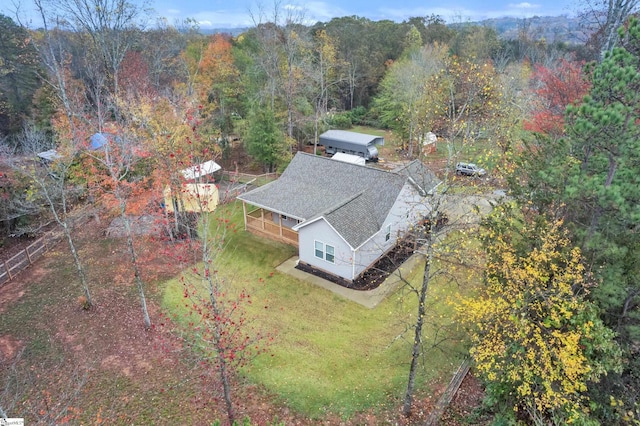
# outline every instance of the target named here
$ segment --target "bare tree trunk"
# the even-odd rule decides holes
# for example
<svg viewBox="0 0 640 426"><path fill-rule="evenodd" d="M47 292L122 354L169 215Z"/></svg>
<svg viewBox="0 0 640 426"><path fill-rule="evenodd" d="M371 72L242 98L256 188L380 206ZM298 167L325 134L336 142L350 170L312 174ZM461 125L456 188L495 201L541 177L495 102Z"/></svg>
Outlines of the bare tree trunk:
<svg viewBox="0 0 640 426"><path fill-rule="evenodd" d="M227 414L227 418L232 426L235 422L235 413L232 402L231 397L231 390L228 370L227 367L226 362L223 356L219 356L220 368L220 375L223 386L223 392ZM220 337L218 333L218 338Z"/></svg>
<svg viewBox="0 0 640 426"><path fill-rule="evenodd" d="M67 203L65 191L66 191L63 178L61 176L62 182L57 182L60 186L62 201L62 217L57 213L55 206L55 202L44 181L40 179L36 179L36 181L40 186L55 220L62 229L71 251L85 297L87 306L92 308L93 302L90 293L85 271L84 267L80 259L72 237L67 215ZM67 173L66 169L59 173Z"/></svg>
<svg viewBox="0 0 640 426"><path fill-rule="evenodd" d="M601 46L600 59L603 60L606 53L612 50L618 44L618 30L625 22L630 15L636 8L638 1L636 0L609 0L607 3L606 20L602 28L605 38Z"/></svg>
<svg viewBox="0 0 640 426"><path fill-rule="evenodd" d="M422 350L422 331L426 309L426 299L430 278L430 269L432 250L432 238L430 232L426 239L425 245L426 253L424 254L426 261L421 287L419 292L418 309L418 316L414 328L415 331L412 351L412 355L408 382L403 404L403 415L408 417L411 413L413 398L415 387L415 379L419 360Z"/></svg>
<svg viewBox="0 0 640 426"><path fill-rule="evenodd" d="M32 44L41 56L44 64L54 77L53 81L44 79L56 92L62 104L71 127L73 142L81 139L75 124L73 109L68 95L63 66L58 62L57 57L53 49L54 45L53 40L47 26L47 21L41 0L35 0L35 6L43 21L46 46L39 46L35 43ZM62 217L58 215L54 201L44 180L36 179L37 184L41 187L51 211L56 221L62 228L70 248L87 303L89 307L93 306L85 271L74 244L68 224L66 191L65 184L65 177L71 164L65 158L62 170L58 171L59 177L53 179L60 188L63 208ZM56 176L55 172L49 176ZM25 132L25 137L29 136Z"/></svg>
<svg viewBox="0 0 640 426"><path fill-rule="evenodd" d="M70 231L66 222L62 222L61 225L69 246L71 252L73 257L74 261L81 283L86 300L87 306L92 308L93 302L90 293L86 277L86 273L78 255L73 239L72 239Z"/></svg>
<svg viewBox="0 0 640 426"><path fill-rule="evenodd" d="M139 295L143 314L143 318L145 329L150 329L151 325L151 321L149 315L146 302L146 298L140 272L137 261L137 254L133 242L133 236L130 221L126 214L126 204L124 200L121 196L118 196L121 216L122 217L127 237L127 246L129 251L131 263L134 270L134 278Z"/></svg>
<svg viewBox="0 0 640 426"><path fill-rule="evenodd" d="M617 328L619 333L622 328L630 310L634 308L634 300L638 295L639 291L631 291L627 296L624 303L623 308L618 320L618 324Z"/></svg>

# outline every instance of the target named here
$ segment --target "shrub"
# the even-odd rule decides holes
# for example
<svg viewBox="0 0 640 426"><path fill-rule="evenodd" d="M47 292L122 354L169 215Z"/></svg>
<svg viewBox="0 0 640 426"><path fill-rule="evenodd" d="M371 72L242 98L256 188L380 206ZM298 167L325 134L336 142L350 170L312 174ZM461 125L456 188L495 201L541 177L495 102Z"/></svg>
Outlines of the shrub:
<svg viewBox="0 0 640 426"><path fill-rule="evenodd" d="M338 129L348 129L352 127L352 123L351 116L349 112L343 112L341 113L337 113L331 116L328 121L331 127Z"/></svg>
<svg viewBox="0 0 640 426"><path fill-rule="evenodd" d="M351 120L354 125L366 125L367 121L370 121L367 116L368 114L367 109L363 106L358 106L350 111Z"/></svg>

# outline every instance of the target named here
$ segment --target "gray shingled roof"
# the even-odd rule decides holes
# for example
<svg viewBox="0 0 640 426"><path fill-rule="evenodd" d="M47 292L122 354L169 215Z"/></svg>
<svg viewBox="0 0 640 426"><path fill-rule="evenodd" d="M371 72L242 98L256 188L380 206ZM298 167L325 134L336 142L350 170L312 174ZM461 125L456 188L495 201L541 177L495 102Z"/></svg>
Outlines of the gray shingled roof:
<svg viewBox="0 0 640 426"><path fill-rule="evenodd" d="M377 139L384 139L380 136L378 136L349 131L341 130L329 130L320 135L321 140L327 138L327 139L344 141L366 146L371 142Z"/></svg>
<svg viewBox="0 0 640 426"><path fill-rule="evenodd" d="M325 218L348 243L354 248L358 247L378 231L379 231L386 216L379 221L372 220L371 213L374 209L371 198L361 193L360 195L348 201L338 208L323 214Z"/></svg>
<svg viewBox="0 0 640 426"><path fill-rule="evenodd" d="M389 212L408 178L409 168L404 173L390 172L374 168L337 161L327 158L299 152L279 179L268 184L241 195L237 198L253 205L303 221L311 221L322 216L339 232L352 247L358 247L380 229ZM439 183L434 175L433 179Z"/></svg>
<svg viewBox="0 0 640 426"><path fill-rule="evenodd" d="M432 171L427 168L420 160L414 160L409 163L394 169L393 172L401 174L411 179L412 183L418 186L418 189L422 195L427 195L441 183L441 182Z"/></svg>

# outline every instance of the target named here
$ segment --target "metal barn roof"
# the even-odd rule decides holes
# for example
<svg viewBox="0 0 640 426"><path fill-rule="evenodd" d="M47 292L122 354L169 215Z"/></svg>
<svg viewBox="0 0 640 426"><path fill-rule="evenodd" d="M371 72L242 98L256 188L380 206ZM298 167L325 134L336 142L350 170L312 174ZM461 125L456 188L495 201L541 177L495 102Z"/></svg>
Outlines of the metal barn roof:
<svg viewBox="0 0 640 426"><path fill-rule="evenodd" d="M343 141L365 146L379 139L379 145L384 145L384 139L382 136L378 136L349 131L339 130L329 130L320 135L320 139L326 139Z"/></svg>

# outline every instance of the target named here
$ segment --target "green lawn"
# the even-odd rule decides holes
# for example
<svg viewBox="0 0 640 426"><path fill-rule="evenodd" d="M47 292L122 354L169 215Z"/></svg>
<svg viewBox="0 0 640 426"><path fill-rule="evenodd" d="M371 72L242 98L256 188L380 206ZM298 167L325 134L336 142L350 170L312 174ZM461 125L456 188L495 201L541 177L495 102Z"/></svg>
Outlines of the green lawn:
<svg viewBox="0 0 640 426"><path fill-rule="evenodd" d="M361 133L378 136L385 136L387 132L386 130L367 126L366 126L357 125L348 130L351 131Z"/></svg>
<svg viewBox="0 0 640 426"><path fill-rule="evenodd" d="M358 411L374 407L397 406L406 385L412 336L407 334L406 339L397 339L415 311L415 297L403 297L402 289L372 310L335 295L328 291L277 272L274 267L297 252L294 248L259 238L242 230L242 215L240 203L221 206L217 213L238 225L238 230L226 239L226 247L215 267L226 280L230 295L245 287L254 299L249 312L254 325L272 334L274 339L266 354L258 356L244 373L248 380L263 386L292 408L313 418L322 417L327 411L347 417ZM424 384L440 380L446 383L459 364L464 346L452 331L451 340L426 353L424 369L419 372L420 387L428 393L430 388ZM428 323L435 325L426 332L427 345L433 340L436 328L451 323L452 309L447 301L456 297L459 288L443 281L430 285ZM177 279L166 283L163 301L164 308L179 314L185 314L176 306L183 306L182 283ZM420 280L422 271L417 269L412 275L412 280Z"/></svg>

